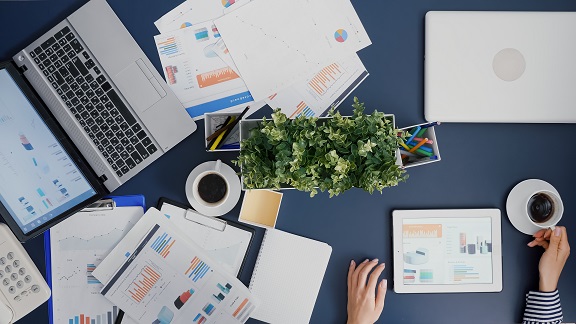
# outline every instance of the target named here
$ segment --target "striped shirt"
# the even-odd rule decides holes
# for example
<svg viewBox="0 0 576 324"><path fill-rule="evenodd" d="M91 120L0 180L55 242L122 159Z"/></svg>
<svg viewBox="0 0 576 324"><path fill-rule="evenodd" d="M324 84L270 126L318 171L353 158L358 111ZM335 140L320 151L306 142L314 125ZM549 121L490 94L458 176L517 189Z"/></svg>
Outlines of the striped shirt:
<svg viewBox="0 0 576 324"><path fill-rule="evenodd" d="M539 324L543 323L550 324L557 324L562 323L563 317L558 289L552 292L542 292L530 291L526 296L526 305L523 318L523 324Z"/></svg>

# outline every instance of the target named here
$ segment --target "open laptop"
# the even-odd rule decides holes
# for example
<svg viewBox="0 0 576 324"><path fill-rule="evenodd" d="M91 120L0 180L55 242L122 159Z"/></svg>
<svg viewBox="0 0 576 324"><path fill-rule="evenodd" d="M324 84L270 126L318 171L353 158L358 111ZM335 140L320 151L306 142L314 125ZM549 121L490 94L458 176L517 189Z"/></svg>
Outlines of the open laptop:
<svg viewBox="0 0 576 324"><path fill-rule="evenodd" d="M36 235L84 206L117 188L194 131L196 125L115 14L105 0L92 0L13 57L13 62L0 63L0 213L21 241Z"/></svg>
<svg viewBox="0 0 576 324"><path fill-rule="evenodd" d="M430 121L455 122L513 122L536 123L576 123L576 93L574 89L576 75L576 12L438 12L427 12L425 20L425 118Z"/></svg>

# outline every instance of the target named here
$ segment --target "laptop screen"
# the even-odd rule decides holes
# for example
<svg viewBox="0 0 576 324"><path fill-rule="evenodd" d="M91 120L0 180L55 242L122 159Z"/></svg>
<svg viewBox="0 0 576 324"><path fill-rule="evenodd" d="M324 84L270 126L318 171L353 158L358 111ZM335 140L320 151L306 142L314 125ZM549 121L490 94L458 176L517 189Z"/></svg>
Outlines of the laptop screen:
<svg viewBox="0 0 576 324"><path fill-rule="evenodd" d="M98 192L91 185L85 176L41 117L6 69L0 69L0 201L8 211L14 220L25 234L29 233L45 223L94 196Z"/></svg>

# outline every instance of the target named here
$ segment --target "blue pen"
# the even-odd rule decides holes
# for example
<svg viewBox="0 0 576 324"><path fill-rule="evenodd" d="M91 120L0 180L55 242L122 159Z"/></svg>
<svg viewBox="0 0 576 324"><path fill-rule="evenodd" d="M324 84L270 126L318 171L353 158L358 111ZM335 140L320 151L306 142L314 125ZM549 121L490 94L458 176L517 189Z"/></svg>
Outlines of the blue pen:
<svg viewBox="0 0 576 324"><path fill-rule="evenodd" d="M226 144L228 145L224 145L218 148L219 149L239 149L240 147L240 145L238 144Z"/></svg>
<svg viewBox="0 0 576 324"><path fill-rule="evenodd" d="M424 124L426 125L421 125L422 128L427 128L439 125L442 123L438 122L431 122L433 123Z"/></svg>
<svg viewBox="0 0 576 324"><path fill-rule="evenodd" d="M417 126L415 130L413 131L411 137L404 143L408 144L411 143L414 138L415 136L416 138L416 134L420 131L421 127L422 126Z"/></svg>

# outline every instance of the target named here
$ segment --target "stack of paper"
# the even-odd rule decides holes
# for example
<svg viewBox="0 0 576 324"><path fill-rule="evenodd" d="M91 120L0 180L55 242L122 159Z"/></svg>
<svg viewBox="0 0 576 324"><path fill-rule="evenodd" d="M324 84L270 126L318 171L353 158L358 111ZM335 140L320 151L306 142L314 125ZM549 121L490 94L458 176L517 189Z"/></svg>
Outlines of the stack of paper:
<svg viewBox="0 0 576 324"><path fill-rule="evenodd" d="M371 44L370 40L349 0L252 0L188 0L155 22L161 34L155 37L157 47L167 82L182 102L193 119L203 118L203 113L222 110L237 111L249 104L258 108L267 103L273 108L281 108L291 119L300 116L320 116L329 108L338 106L369 74L355 52Z"/></svg>
<svg viewBox="0 0 576 324"><path fill-rule="evenodd" d="M93 276L105 284L101 292L106 298L119 307L130 317L140 323L171 324L186 323L244 323L251 315L259 303L239 280L231 275L215 262L197 245L161 212L151 207L94 271Z"/></svg>

